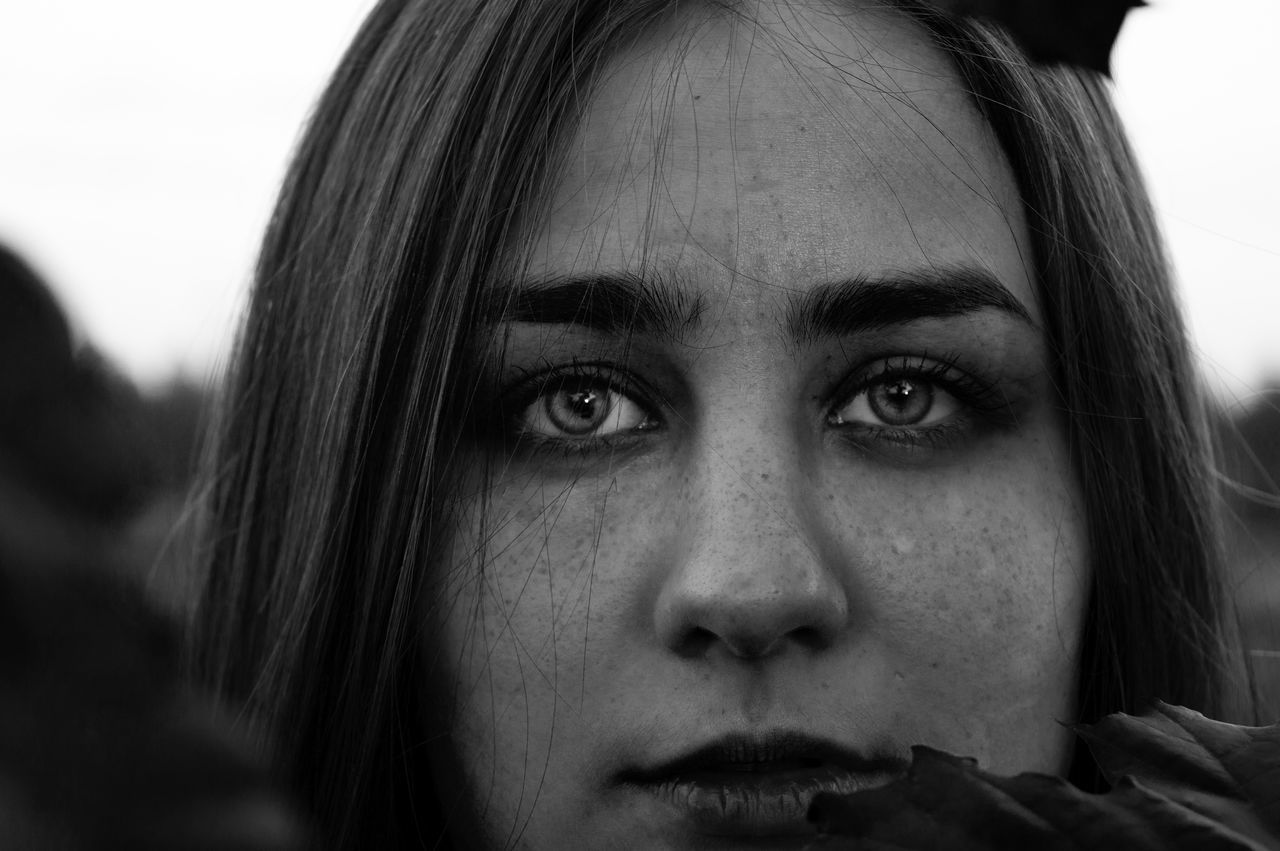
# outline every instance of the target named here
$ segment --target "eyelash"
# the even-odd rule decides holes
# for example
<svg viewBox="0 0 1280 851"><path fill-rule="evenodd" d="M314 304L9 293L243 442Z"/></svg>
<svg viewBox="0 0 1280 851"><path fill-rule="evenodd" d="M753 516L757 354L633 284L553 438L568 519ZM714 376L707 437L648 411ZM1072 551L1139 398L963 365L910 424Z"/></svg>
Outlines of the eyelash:
<svg viewBox="0 0 1280 851"><path fill-rule="evenodd" d="M658 419L658 409L667 406L651 404L648 400L657 396L609 363L574 360L567 364L526 371L520 370L522 374L510 388L500 393L503 398L502 432L504 437L513 443L511 448L529 456L550 455L577 457L623 448L651 433L661 430L661 426L619 434L577 439L555 438L520 429L514 422L527 408L559 385L575 380L620 394L633 401L651 419Z"/></svg>
<svg viewBox="0 0 1280 851"><path fill-rule="evenodd" d="M891 356L877 360L870 369L859 370L853 379L841 385L826 401L828 422L846 439L862 446L872 441L890 442L907 448L942 449L952 446L971 428L983 421L999 425L1013 420L1008 401L998 385L986 381L960 368L952 355L934 356L922 354ZM870 426L859 422L836 426L831 421L836 409L877 385L905 379L925 382L943 390L961 403L961 410L954 420L930 426Z"/></svg>
<svg viewBox="0 0 1280 851"><path fill-rule="evenodd" d="M824 400L829 425L849 442L868 447L878 440L910 449L942 449L953 445L980 421L1001 425L1012 419L1009 404L999 387L957 367L955 356L895 355L878 359L869 369L860 370ZM543 369L521 370L521 376L501 392L501 436L512 444L509 448L531 457L550 455L577 457L624 449L663 428L658 411L670 406L649 402L661 398L611 364L575 360L567 365L549 365ZM521 429L515 422L532 405L557 386L575 380L628 397L651 419L659 420L657 426L616 434L573 439L552 437ZM961 412L950 421L928 426L872 426L862 423L830 424L834 411L876 385L904 379L926 382L948 393L960 403Z"/></svg>

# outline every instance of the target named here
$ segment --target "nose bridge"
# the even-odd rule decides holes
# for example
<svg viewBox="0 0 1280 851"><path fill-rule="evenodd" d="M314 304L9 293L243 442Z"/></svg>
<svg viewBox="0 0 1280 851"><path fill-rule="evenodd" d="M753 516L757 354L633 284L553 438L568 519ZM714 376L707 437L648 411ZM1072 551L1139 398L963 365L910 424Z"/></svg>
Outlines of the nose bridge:
<svg viewBox="0 0 1280 851"><path fill-rule="evenodd" d="M843 624L848 607L839 576L824 556L820 527L805 509L805 477L798 444L764 428L704 442L688 465L676 507L679 538L676 558L659 597L657 617L658 631L667 645L683 653L700 652L719 645L738 657L766 656L792 643L817 646L830 643Z"/></svg>
<svg viewBox="0 0 1280 851"><path fill-rule="evenodd" d="M695 532L690 542L695 550L723 550L726 556L735 550L754 551L763 546L780 550L799 547L805 543L799 527L802 512L798 503L802 497L796 480L800 471L795 449L782 442L739 436L703 446L686 484L685 493L687 515ZM767 578L772 571L764 570L739 570L742 575Z"/></svg>

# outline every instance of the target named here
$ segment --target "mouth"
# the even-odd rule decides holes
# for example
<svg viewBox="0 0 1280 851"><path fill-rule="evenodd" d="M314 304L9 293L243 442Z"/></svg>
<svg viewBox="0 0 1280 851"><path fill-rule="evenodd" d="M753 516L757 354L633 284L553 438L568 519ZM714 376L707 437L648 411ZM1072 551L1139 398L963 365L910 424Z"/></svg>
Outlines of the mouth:
<svg viewBox="0 0 1280 851"><path fill-rule="evenodd" d="M732 837L813 836L817 829L806 819L810 803L818 793L848 794L885 785L905 773L908 761L893 756L866 757L834 743L800 733L778 732L763 734L738 734L725 736L662 764L625 771L618 777L622 783L653 796L672 807L691 830L699 834Z"/></svg>

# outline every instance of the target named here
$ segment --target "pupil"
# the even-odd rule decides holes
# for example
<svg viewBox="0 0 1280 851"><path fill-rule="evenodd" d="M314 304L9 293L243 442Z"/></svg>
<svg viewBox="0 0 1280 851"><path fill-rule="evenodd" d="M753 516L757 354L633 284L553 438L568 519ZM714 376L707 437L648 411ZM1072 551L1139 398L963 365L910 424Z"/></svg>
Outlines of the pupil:
<svg viewBox="0 0 1280 851"><path fill-rule="evenodd" d="M557 429L571 435L585 435L597 428L608 414L610 407L608 397L595 390L588 389L575 391L563 390L546 396L545 409L548 417Z"/></svg>
<svg viewBox="0 0 1280 851"><path fill-rule="evenodd" d="M869 402L874 412L879 418L892 425L911 425L917 423L927 415L932 405L932 392L929 384L920 384L904 379L899 379L876 386L869 396Z"/></svg>
<svg viewBox="0 0 1280 851"><path fill-rule="evenodd" d="M896 381L888 386L888 391L894 403L900 406L904 406L910 403L913 396L914 387L909 382L903 381Z"/></svg>
<svg viewBox="0 0 1280 851"><path fill-rule="evenodd" d="M599 395L592 391L581 391L568 395L569 405L570 410L575 417L588 421L593 420L597 414Z"/></svg>

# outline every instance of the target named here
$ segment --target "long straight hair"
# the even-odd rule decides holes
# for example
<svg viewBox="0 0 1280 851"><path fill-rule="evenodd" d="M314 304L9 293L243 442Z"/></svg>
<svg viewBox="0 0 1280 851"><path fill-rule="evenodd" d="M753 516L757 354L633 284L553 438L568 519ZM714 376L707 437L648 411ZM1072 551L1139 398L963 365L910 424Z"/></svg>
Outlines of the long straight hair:
<svg viewBox="0 0 1280 851"><path fill-rule="evenodd" d="M1045 332L1074 468L1083 494L1092 589L1086 616L1078 684L1078 718L1088 722L1115 711L1142 712L1155 700L1193 707L1214 717L1251 722L1241 651L1225 585L1218 491L1214 485L1208 402L1197 374L1163 245L1135 159L1101 78L1087 71L1029 66L1007 37L989 28L912 6L912 13L944 48L998 138L1018 182L1030 231ZM1096 790L1102 782L1082 745L1071 774L1077 785Z"/></svg>
<svg viewBox="0 0 1280 851"><path fill-rule="evenodd" d="M484 286L515 230L552 186L558 149L587 103L593 78L619 44L688 4L670 0L384 0L370 15L319 102L292 164L263 247L246 318L225 387L204 484L202 587L192 626L192 675L240 710L334 848L443 844L444 819L427 763L434 744L424 740L422 624L441 601L424 599L424 576L447 546L464 418L476 386L467 358L486 308ZM1084 493L1093 580L1079 681L1079 719L1139 708L1156 697L1216 713L1220 708L1224 636L1214 520L1198 391L1161 248L1137 174L1102 83L1091 74L1031 67L998 31L910 7L910 11L947 53L1004 147L1027 207L1047 335L1076 473Z"/></svg>

